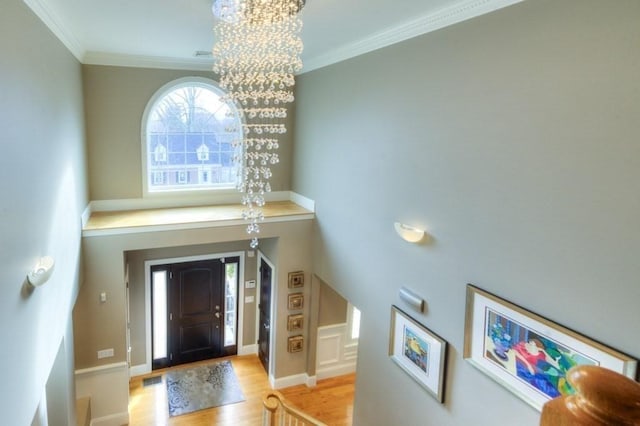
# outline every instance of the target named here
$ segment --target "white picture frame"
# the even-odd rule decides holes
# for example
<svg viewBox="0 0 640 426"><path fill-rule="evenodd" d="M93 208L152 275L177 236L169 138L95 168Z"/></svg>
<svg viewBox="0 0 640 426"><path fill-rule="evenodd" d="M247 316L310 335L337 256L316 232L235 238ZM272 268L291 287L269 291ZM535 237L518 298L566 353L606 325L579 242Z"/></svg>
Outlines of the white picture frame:
<svg viewBox="0 0 640 426"><path fill-rule="evenodd" d="M389 356L396 364L425 389L441 404L444 400L444 383L447 348L447 342L404 312L395 306L391 307L391 321L389 351Z"/></svg>

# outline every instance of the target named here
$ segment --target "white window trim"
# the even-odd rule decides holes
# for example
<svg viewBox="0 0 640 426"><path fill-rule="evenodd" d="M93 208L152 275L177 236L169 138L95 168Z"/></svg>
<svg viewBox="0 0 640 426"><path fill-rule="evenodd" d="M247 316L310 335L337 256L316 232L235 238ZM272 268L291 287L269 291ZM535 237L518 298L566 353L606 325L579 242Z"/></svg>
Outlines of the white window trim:
<svg viewBox="0 0 640 426"><path fill-rule="evenodd" d="M231 184L228 186L222 186L218 188L179 188L162 191L149 191L148 172L148 158L147 123L150 115L157 102L169 92L183 85L190 85L200 86L211 89L220 94L224 94L224 90L220 88L217 82L208 78L193 76L189 76L173 80L165 84L157 90L149 100L142 115L140 141L141 139L141 175L143 191L143 198L175 198L188 200L197 198L220 195L237 194L236 184ZM241 121L245 120L240 110L237 110Z"/></svg>

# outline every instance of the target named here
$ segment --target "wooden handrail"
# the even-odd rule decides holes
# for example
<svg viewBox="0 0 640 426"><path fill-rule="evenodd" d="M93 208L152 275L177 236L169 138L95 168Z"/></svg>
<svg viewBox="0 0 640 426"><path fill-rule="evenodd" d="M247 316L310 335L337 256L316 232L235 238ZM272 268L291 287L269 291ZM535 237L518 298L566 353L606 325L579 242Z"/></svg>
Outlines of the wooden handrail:
<svg viewBox="0 0 640 426"><path fill-rule="evenodd" d="M548 402L543 407L540 423L541 426L607 426L611 425L626 426L640 426L640 383L615 372L601 367L583 365L572 368L567 374L567 379L575 390L575 394L559 397Z"/></svg>
<svg viewBox="0 0 640 426"><path fill-rule="evenodd" d="M282 394L276 391L271 391L265 395L263 401L264 409L263 426L276 426L280 425L303 426L328 426L323 423L288 403Z"/></svg>

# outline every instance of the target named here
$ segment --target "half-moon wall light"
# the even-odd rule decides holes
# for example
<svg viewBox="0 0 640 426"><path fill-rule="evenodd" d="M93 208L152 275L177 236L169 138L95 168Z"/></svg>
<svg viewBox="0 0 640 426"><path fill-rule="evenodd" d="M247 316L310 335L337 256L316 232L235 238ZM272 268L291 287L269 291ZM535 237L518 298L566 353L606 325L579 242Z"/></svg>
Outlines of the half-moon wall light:
<svg viewBox="0 0 640 426"><path fill-rule="evenodd" d="M398 235L406 241L412 243L418 243L423 239L425 232L424 230L407 225L399 222L395 222L394 225L396 231Z"/></svg>
<svg viewBox="0 0 640 426"><path fill-rule="evenodd" d="M32 270L27 274L27 278L30 284L36 287L40 286L47 282L53 272L55 262L53 258L49 256L45 256L40 258Z"/></svg>

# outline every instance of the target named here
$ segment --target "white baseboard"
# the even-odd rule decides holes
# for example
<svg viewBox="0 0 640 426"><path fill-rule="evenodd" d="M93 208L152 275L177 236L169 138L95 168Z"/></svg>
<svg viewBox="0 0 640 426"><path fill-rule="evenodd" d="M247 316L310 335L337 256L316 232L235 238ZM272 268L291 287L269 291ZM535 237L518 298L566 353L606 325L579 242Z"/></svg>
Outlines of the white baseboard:
<svg viewBox="0 0 640 426"><path fill-rule="evenodd" d="M295 203L310 211L315 212L315 201L301 195L292 191L290 193L290 200Z"/></svg>
<svg viewBox="0 0 640 426"><path fill-rule="evenodd" d="M356 372L356 363L351 363L347 364L343 364L336 366L320 369L316 371L316 376L318 380L321 380L333 377L354 373Z"/></svg>
<svg viewBox="0 0 640 426"><path fill-rule="evenodd" d="M307 387L315 387L317 384L317 376L307 376L307 384L306 382Z"/></svg>
<svg viewBox="0 0 640 426"><path fill-rule="evenodd" d="M238 349L237 354L237 355L241 356L244 355L250 355L257 354L258 352L258 347L259 346L257 344L242 346Z"/></svg>
<svg viewBox="0 0 640 426"><path fill-rule="evenodd" d="M309 387L315 386L316 382L316 376L310 376L305 373L294 375L276 379L271 382L273 389L280 389L288 387L295 386L303 384Z"/></svg>
<svg viewBox="0 0 640 426"><path fill-rule="evenodd" d="M134 377L148 374L152 372L152 370L150 366L146 364L139 364L141 365L130 366L130 376ZM240 347L237 352L237 356L249 355L253 355L258 353L258 347L257 343L252 345L248 345Z"/></svg>
<svg viewBox="0 0 640 426"><path fill-rule="evenodd" d="M129 412L124 412L94 419L92 419L90 425L93 426L120 426L129 424Z"/></svg>
<svg viewBox="0 0 640 426"><path fill-rule="evenodd" d="M151 368L146 364L141 364L139 365L131 366L130 369L130 373L129 373L131 377L139 376L148 374L152 372Z"/></svg>

